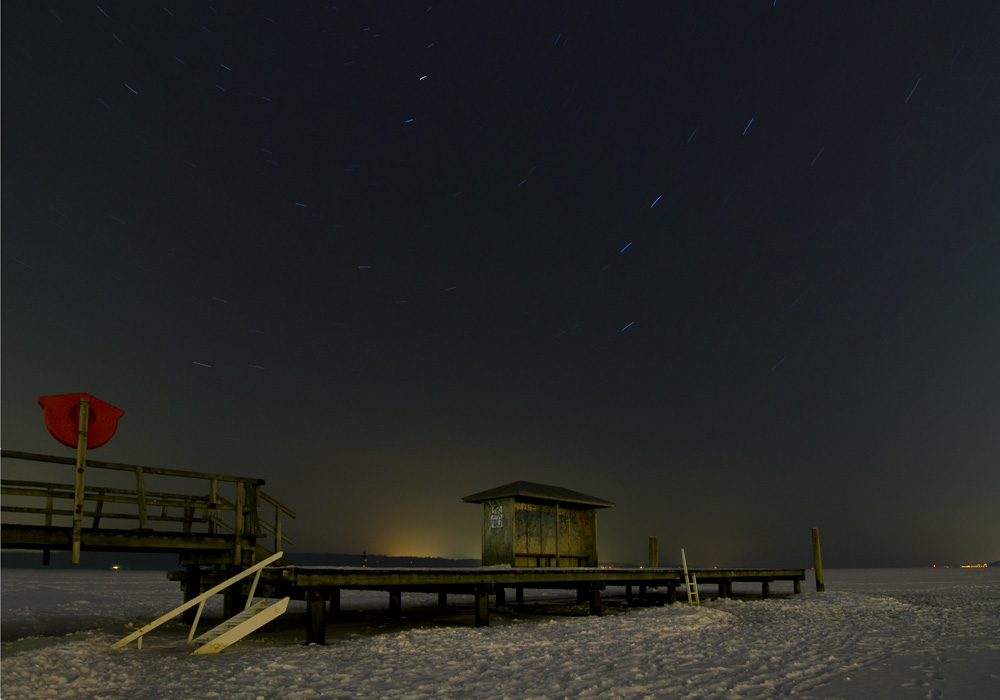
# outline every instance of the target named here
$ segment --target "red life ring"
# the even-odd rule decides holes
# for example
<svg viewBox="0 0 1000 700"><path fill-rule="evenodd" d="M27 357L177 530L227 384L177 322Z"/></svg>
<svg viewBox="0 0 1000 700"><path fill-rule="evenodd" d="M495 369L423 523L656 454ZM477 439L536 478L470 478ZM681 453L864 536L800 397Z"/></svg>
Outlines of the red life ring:
<svg viewBox="0 0 1000 700"><path fill-rule="evenodd" d="M86 393L73 393L38 397L38 403L42 407L44 421L47 429L56 440L69 447L77 447L79 427L79 405L81 397L89 399L87 448L96 448L107 442L115 433L119 418L124 415L124 411Z"/></svg>

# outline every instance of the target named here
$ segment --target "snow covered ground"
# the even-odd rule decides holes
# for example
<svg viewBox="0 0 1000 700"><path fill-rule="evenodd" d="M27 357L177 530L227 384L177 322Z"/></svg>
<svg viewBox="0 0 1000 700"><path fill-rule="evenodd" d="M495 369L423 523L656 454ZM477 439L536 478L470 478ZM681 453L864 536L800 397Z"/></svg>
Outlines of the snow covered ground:
<svg viewBox="0 0 1000 700"><path fill-rule="evenodd" d="M387 594L344 592L342 605L351 622L329 626L327 646L303 646L302 606L257 634L215 656L189 656L185 647L186 627L174 622L147 636L142 650L108 648L133 627L150 621L180 602L179 590L159 572L104 571L2 570L0 693L5 700L52 698L228 698L253 700L279 698L716 698L730 700L784 697L825 699L951 698L969 700L1000 698L1000 568L985 569L827 570L827 593L817 594L811 581L804 583L802 595L790 596L790 584L774 584L772 600L760 600L758 586L747 587L737 600L709 600L700 608L683 605L626 609L609 606L603 618L579 615L583 608L563 608L557 615L492 614L491 628L472 628L471 599L459 600L456 610L436 619L427 613L437 605L436 596L405 595L402 622L384 616Z"/></svg>

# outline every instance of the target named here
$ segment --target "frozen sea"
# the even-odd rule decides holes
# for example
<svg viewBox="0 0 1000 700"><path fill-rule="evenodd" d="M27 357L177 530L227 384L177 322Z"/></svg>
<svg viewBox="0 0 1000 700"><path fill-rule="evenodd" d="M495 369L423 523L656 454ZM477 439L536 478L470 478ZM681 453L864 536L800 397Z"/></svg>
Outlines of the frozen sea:
<svg viewBox="0 0 1000 700"><path fill-rule="evenodd" d="M738 588L735 600L704 600L702 606L627 607L611 599L603 617L589 617L573 605L549 609L554 614L492 613L490 628L472 628L471 598L456 597L456 606L443 615L431 615L437 596L405 595L401 622L386 616L387 593L343 592L342 603L347 622L329 624L327 646L305 646L301 604L293 604L286 616L218 655L190 656L185 642L187 627L175 621L147 635L142 648L109 649L110 644L180 603L180 591L162 572L4 569L0 574L2 586L0 693L5 700L52 698L162 699L223 698L255 700L285 698L666 698L738 700L788 697L829 700L948 698L971 700L1000 698L1000 569L827 570L825 594L806 581L801 595L792 595L790 584L774 584L772 599L760 600L758 587Z"/></svg>

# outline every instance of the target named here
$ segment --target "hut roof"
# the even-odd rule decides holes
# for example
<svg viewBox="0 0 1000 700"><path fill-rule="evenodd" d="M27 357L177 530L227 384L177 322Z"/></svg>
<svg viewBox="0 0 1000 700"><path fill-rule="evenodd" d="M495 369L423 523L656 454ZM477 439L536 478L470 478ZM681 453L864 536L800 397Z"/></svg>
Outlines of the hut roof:
<svg viewBox="0 0 1000 700"><path fill-rule="evenodd" d="M584 494L561 487L548 485L525 481L518 481L467 496L461 499L465 502L476 503L499 498L520 497L543 501L586 505L599 508L615 506L613 502Z"/></svg>

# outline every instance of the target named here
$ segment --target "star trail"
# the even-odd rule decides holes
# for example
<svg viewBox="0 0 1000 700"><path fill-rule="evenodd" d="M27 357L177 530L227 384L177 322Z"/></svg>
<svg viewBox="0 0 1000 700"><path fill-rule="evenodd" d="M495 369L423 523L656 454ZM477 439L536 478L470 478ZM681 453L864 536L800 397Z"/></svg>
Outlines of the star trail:
<svg viewBox="0 0 1000 700"><path fill-rule="evenodd" d="M658 536L662 553L685 549L698 566L807 565L810 527L822 527L828 566L907 565L1000 557L1000 370L1000 138L999 9L993 2L869 4L849 11L819 3L449 3L224 3L173 5L62 2L3 4L2 442L6 449L56 453L36 405L37 396L84 391L127 412L100 459L261 477L299 515L291 530L299 550L478 557L480 514L460 497L518 479L558 485L616 502L601 521L601 559L642 563L648 536Z"/></svg>

